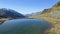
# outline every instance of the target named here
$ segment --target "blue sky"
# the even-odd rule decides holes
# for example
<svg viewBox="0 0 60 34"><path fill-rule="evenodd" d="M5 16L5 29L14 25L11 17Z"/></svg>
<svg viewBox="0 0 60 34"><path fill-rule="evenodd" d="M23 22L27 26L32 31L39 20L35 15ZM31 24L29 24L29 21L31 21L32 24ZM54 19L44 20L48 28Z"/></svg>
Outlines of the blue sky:
<svg viewBox="0 0 60 34"><path fill-rule="evenodd" d="M29 14L41 11L44 9L52 7L54 4L58 2L58 0L0 0L0 8L5 8L12 9L23 14Z"/></svg>

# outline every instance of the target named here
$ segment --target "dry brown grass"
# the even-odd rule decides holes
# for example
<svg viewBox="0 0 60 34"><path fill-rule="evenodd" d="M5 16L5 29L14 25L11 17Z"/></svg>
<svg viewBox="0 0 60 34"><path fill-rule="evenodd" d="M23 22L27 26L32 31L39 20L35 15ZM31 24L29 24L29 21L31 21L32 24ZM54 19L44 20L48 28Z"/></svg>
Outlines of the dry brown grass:
<svg viewBox="0 0 60 34"><path fill-rule="evenodd" d="M0 24L1 24L8 20L11 20L13 18L0 18Z"/></svg>
<svg viewBox="0 0 60 34"><path fill-rule="evenodd" d="M54 11L49 13L50 14L44 14L32 16L29 16L29 18L38 18L43 19L51 24L52 24L52 25L51 29L45 31L45 34L60 34L60 11L55 12L55 9Z"/></svg>

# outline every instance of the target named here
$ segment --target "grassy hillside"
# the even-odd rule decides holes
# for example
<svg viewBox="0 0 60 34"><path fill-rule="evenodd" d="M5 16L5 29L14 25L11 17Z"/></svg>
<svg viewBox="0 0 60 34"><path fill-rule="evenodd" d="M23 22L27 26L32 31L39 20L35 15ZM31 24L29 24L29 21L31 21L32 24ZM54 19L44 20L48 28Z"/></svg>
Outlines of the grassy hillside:
<svg viewBox="0 0 60 34"><path fill-rule="evenodd" d="M51 8L47 9L46 9L40 14L32 16L29 16L29 18L36 18L45 19L43 20L50 22L48 23L52 24L52 28L46 31L45 33L48 34L60 34L60 0L58 3Z"/></svg>

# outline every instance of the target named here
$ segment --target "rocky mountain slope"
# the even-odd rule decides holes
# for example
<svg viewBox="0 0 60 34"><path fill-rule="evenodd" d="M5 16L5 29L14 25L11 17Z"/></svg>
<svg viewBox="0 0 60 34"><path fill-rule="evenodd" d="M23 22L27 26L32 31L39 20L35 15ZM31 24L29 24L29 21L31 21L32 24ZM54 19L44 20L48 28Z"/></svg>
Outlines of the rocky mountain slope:
<svg viewBox="0 0 60 34"><path fill-rule="evenodd" d="M25 18L25 16L15 11L10 9L9 9L4 8L0 9L0 24L7 20L15 19L24 18Z"/></svg>
<svg viewBox="0 0 60 34"><path fill-rule="evenodd" d="M43 20L50 22L48 23L52 24L52 28L46 31L45 33L48 34L60 34L60 1L51 8L45 9L44 9L41 14L37 14L33 16L29 16L29 18L39 18L37 19L41 18L39 19L45 19Z"/></svg>

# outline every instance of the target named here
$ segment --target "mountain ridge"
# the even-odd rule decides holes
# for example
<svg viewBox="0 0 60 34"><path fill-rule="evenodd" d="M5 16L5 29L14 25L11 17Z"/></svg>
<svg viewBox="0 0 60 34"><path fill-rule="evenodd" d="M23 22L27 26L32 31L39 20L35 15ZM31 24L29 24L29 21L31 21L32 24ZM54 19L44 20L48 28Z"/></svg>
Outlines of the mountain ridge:
<svg viewBox="0 0 60 34"><path fill-rule="evenodd" d="M42 19L50 23L51 25L52 23L52 28L46 31L46 34L60 34L60 1L58 2L53 6L51 7L53 8L44 9L41 14L37 14L32 16L27 17L29 18L35 18Z"/></svg>

